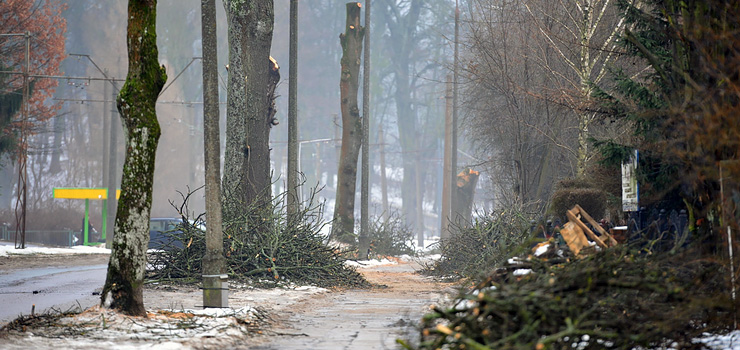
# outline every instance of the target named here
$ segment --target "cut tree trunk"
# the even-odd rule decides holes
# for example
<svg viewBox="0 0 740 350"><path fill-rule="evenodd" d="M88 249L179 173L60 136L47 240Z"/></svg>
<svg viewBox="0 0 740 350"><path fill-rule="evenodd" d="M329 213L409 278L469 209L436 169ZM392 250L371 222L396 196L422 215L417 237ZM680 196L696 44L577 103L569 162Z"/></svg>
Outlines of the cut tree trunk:
<svg viewBox="0 0 740 350"><path fill-rule="evenodd" d="M269 56L274 24L274 9L272 0L224 0L223 4L227 13L229 50L229 67L227 107L227 122L224 173L222 185L225 224L233 223L248 214L267 215L264 211L268 209L271 198L270 158L269 135L275 114L275 89L280 77L278 63Z"/></svg>
<svg viewBox="0 0 740 350"><path fill-rule="evenodd" d="M115 222L115 235L105 284L103 289L101 304L130 315L146 316L143 300L143 285L146 266L146 252L149 240L149 225L155 157L160 133L160 129L155 110L156 101L167 77L164 67L159 65L156 41L156 0L129 0L128 5L128 21L127 36L129 65L127 79L117 99L117 106L127 130L126 153L121 187L122 191Z"/></svg>
<svg viewBox="0 0 740 350"><path fill-rule="evenodd" d="M338 176L338 184L332 236L341 242L354 243L354 210L358 160L362 138L361 120L358 105L359 71L361 60L362 42L364 34L364 29L360 24L360 3L352 2L346 4L347 15L345 33L340 34L340 41L343 51L341 62L341 72L340 87L342 122L342 140Z"/></svg>
<svg viewBox="0 0 740 350"><path fill-rule="evenodd" d="M453 212L456 215L455 220L456 225L460 227L471 223L472 215L473 203L475 191L479 177L479 172L468 168L466 168L457 175L456 192L456 200L454 204Z"/></svg>

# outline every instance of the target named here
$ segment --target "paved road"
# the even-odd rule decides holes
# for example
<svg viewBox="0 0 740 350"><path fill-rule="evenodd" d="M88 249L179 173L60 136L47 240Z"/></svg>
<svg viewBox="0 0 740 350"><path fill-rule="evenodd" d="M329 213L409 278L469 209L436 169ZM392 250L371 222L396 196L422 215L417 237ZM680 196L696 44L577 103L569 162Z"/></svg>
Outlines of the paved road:
<svg viewBox="0 0 740 350"><path fill-rule="evenodd" d="M37 313L43 312L52 307L64 311L80 306L84 309L94 305L99 302L101 296L92 294L101 290L105 281L107 265L94 265L87 266L39 268L22 270L0 275L0 324L9 322L21 314L30 314L33 304Z"/></svg>

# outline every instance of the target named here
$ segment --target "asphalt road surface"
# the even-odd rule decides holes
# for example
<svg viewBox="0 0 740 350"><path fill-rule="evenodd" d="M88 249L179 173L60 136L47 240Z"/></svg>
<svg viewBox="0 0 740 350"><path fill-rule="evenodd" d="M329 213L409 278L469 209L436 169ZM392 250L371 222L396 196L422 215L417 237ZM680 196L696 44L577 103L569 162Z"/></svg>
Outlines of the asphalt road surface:
<svg viewBox="0 0 740 350"><path fill-rule="evenodd" d="M94 305L99 302L100 298L98 294L104 285L108 265L93 265L91 266L56 267L46 267L12 271L6 274L0 274L0 324L7 323L22 314L26 315L30 314L34 304L36 313L42 313L52 308L63 311L80 307L84 309Z"/></svg>

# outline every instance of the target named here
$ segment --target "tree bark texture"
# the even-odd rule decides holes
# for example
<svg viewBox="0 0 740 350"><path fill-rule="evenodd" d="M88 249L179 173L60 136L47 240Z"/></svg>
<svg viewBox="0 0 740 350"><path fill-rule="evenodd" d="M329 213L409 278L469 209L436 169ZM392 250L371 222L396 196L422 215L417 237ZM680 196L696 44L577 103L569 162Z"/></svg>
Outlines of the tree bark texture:
<svg viewBox="0 0 740 350"><path fill-rule="evenodd" d="M455 216L455 223L460 227L469 225L472 221L472 213L475 190L480 174L480 173L469 168L466 168L457 175L455 190L457 199L455 205L457 207L452 209Z"/></svg>
<svg viewBox="0 0 740 350"><path fill-rule="evenodd" d="M159 94L167 79L164 67L159 65L156 41L156 0L129 0L128 5L128 17L127 40L129 65L127 79L117 99L117 106L127 131L126 152L121 187L122 191L115 222L115 235L105 284L103 290L101 304L112 308L129 315L146 316L143 300L143 285L146 266L146 252L149 240L149 224L156 150L160 134L160 127L156 116L155 105Z"/></svg>
<svg viewBox="0 0 740 350"><path fill-rule="evenodd" d="M342 121L342 140L338 176L338 184L332 236L341 242L354 243L354 210L358 160L362 139L362 127L358 103L359 71L361 60L362 44L364 29L360 24L361 3L354 2L346 4L346 22L345 33L339 35L342 48L340 90Z"/></svg>
<svg viewBox="0 0 740 350"><path fill-rule="evenodd" d="M269 55L272 40L274 21L273 0L224 0L228 23L229 59L226 142L224 172L222 187L224 202L224 220L226 225L244 216L248 209L266 209L271 199L271 189L269 136L275 113L275 89L279 79L279 66Z"/></svg>
<svg viewBox="0 0 740 350"><path fill-rule="evenodd" d="M220 146L219 123L219 95L218 84L216 18L215 0L201 0L203 70L204 128L205 195L206 216L208 221L206 232L206 252L203 263L203 275L210 275L221 274L225 272L225 260L223 254L223 241L220 172Z"/></svg>

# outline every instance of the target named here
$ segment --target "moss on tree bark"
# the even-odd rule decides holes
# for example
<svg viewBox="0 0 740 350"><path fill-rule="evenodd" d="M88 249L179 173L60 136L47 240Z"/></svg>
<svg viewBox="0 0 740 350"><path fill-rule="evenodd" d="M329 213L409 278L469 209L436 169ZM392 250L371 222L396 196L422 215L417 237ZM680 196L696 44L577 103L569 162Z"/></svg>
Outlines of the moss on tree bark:
<svg viewBox="0 0 740 350"><path fill-rule="evenodd" d="M115 233L106 281L102 293L101 304L130 315L145 316L146 312L143 303L143 285L146 266L146 252L149 240L149 223L156 149L161 131L156 115L155 106L159 94L167 79L164 67L159 65L156 41L156 0L130 0L128 4L128 17L127 40L129 65L127 79L117 98L117 106L127 133L126 146L126 154L121 185L122 190L115 221Z"/></svg>

